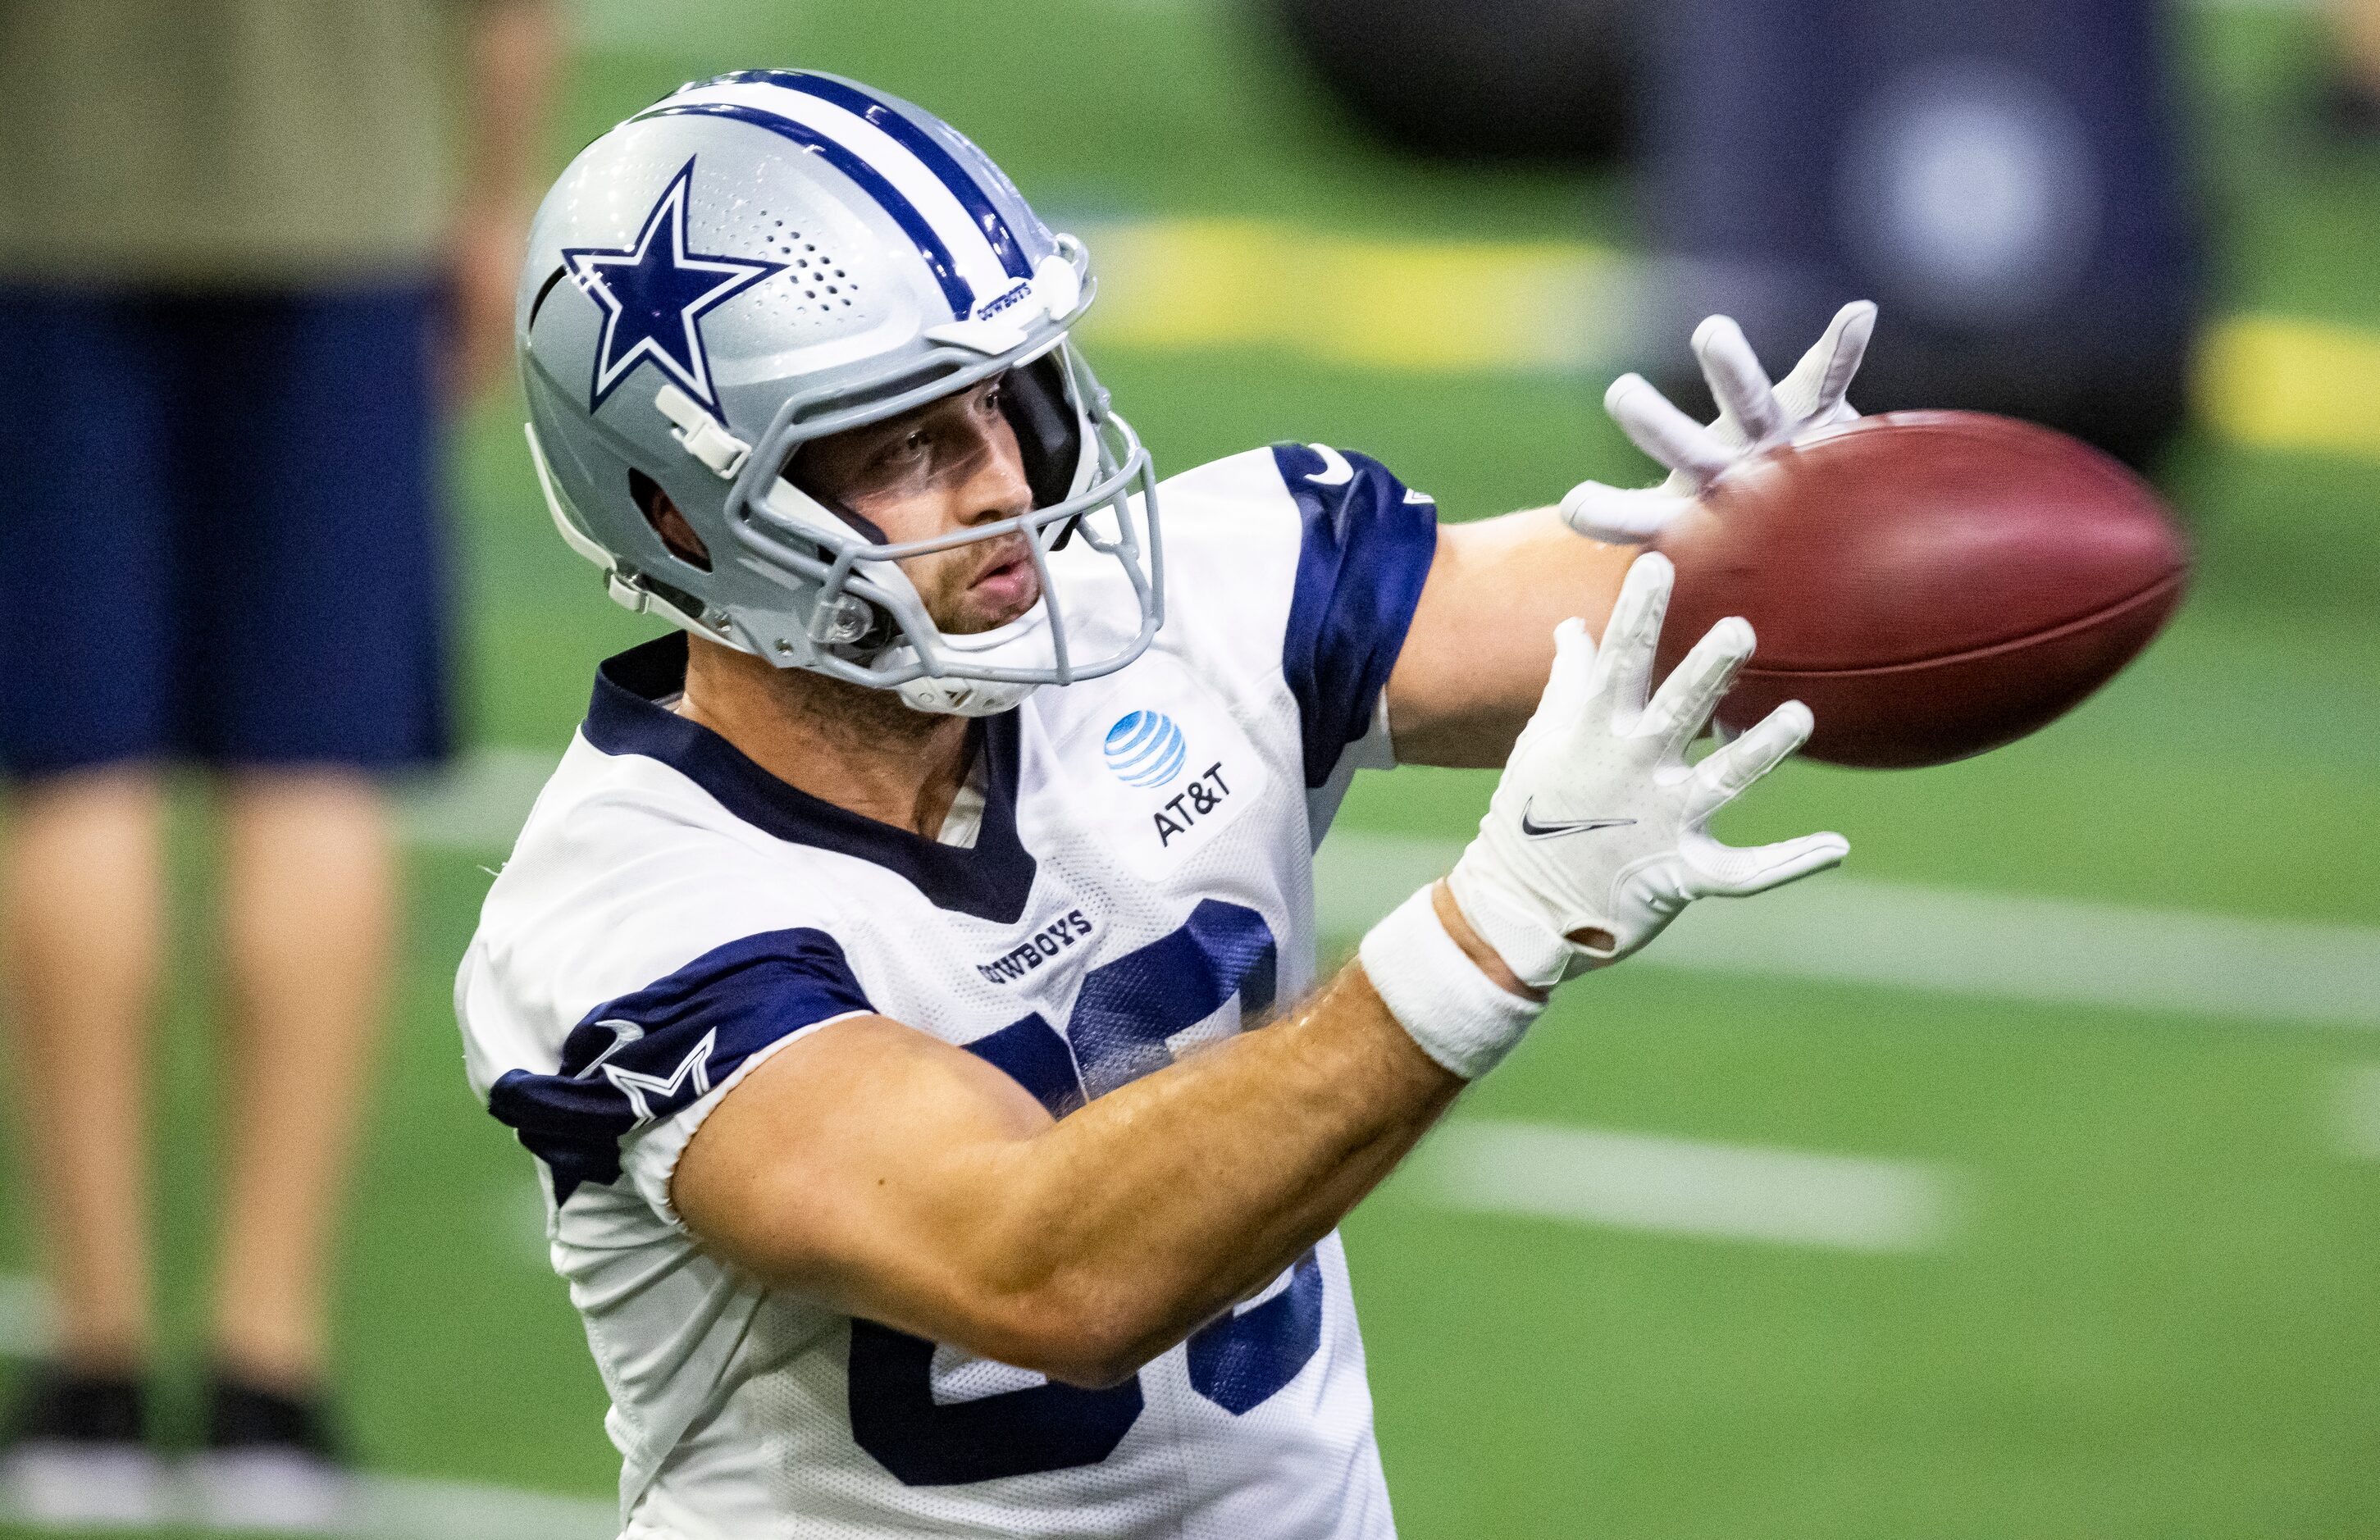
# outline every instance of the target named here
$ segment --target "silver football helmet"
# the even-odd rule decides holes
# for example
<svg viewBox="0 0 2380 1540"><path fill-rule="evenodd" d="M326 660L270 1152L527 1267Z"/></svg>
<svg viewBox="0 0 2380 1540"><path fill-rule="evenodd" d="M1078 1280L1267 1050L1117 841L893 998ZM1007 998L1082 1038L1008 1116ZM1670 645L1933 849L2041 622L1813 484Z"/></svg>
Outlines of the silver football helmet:
<svg viewBox="0 0 2380 1540"><path fill-rule="evenodd" d="M615 600L778 664L898 691L917 709L977 716L1008 709L1036 688L1113 673L1145 650L1163 620L1161 554L1151 460L1068 338L1095 292L1082 243L1048 230L1001 170L963 135L921 109L833 75L755 69L688 86L613 128L577 156L544 200L535 223L516 309L516 344L530 415L528 443L555 524L572 548L605 570ZM905 544L808 495L785 474L803 443L906 411L997 375L1035 497L1031 513ZM1020 619L981 635L943 634L898 565L902 559L1018 533L1025 535L1043 597ZM710 553L707 567L672 552L649 517L656 489L674 502ZM1068 592L1138 612L1068 616ZM1083 581L1078 564L1105 558L1127 581Z"/></svg>

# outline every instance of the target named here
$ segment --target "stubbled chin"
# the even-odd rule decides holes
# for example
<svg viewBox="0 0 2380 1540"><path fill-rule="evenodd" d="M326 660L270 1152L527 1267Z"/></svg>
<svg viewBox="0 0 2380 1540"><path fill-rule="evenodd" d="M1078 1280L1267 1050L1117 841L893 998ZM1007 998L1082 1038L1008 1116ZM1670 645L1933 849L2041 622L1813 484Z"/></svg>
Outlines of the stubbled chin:
<svg viewBox="0 0 2380 1540"><path fill-rule="evenodd" d="M932 606L929 611L940 629L952 636L976 635L996 629L1026 614L1040 599L1038 575L1026 571L1021 583L1009 579L994 579L969 588L952 604Z"/></svg>

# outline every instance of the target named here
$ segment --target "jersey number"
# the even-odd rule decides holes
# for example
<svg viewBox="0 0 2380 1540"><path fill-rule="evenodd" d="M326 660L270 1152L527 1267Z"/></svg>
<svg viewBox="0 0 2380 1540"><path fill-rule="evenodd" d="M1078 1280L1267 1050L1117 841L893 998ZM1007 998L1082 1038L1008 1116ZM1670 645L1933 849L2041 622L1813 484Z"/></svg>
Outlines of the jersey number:
<svg viewBox="0 0 2380 1540"><path fill-rule="evenodd" d="M1037 1013L966 1046L1015 1078L1061 1118L1096 1097L1172 1061L1167 1040L1208 1017L1236 995L1244 1024L1269 1010L1275 992L1277 952L1273 937L1257 912L1211 899L1199 903L1183 928L1087 974L1071 1022L1073 1048ZM856 1441L905 1485L953 1485L1097 1464L1112 1451L1140 1415L1145 1401L1138 1378L1100 1391L1050 1383L950 1404L936 1401L930 1383L934 1344L870 1321L854 1320L848 1367L849 1408ZM1323 1286L1318 1262L1311 1251L1295 1264L1287 1288L1198 1330L1185 1344L1190 1383L1199 1395L1237 1416L1270 1399L1304 1367L1320 1345Z"/></svg>

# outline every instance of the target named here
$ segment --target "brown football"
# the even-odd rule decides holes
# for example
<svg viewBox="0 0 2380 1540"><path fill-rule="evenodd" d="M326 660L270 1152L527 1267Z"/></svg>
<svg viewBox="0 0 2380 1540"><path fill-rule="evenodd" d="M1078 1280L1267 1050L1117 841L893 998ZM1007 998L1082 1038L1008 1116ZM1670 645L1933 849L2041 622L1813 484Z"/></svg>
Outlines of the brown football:
<svg viewBox="0 0 2380 1540"><path fill-rule="evenodd" d="M1664 671L1718 619L1738 613L1754 624L1758 649L1718 713L1722 725L1741 730L1786 699L1804 700L1816 719L1808 756L1845 766L1906 769L1978 755L2038 729L2091 695L2143 649L2178 605L2190 574L2189 543L2157 494L2117 461L2075 440L2031 423L1974 413L1925 410L1870 417L1809 435L1729 470L1655 543L1676 563L1678 577L1662 643Z"/></svg>

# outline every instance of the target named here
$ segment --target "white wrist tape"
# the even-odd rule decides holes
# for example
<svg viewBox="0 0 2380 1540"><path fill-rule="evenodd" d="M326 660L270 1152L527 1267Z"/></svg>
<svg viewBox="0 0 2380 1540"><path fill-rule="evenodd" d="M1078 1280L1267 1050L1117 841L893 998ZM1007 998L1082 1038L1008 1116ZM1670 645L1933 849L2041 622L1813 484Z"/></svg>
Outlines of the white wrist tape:
<svg viewBox="0 0 2380 1540"><path fill-rule="evenodd" d="M1432 1060L1466 1081L1485 1074L1513 1047L1544 1009L1543 1002L1514 994L1492 981L1448 934L1435 912L1431 887L1423 887L1365 936L1358 954L1367 977L1391 1013Z"/></svg>

